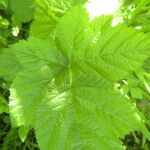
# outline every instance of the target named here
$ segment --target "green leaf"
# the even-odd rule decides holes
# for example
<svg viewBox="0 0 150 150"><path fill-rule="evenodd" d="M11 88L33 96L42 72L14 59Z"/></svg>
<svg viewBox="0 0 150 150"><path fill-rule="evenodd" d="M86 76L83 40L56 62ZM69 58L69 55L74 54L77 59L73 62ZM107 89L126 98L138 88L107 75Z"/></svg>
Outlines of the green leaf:
<svg viewBox="0 0 150 150"><path fill-rule="evenodd" d="M10 35L9 24L8 20L3 18L4 17L0 16L0 34L1 32L0 37L0 48L6 46L8 41L8 39L7 39Z"/></svg>
<svg viewBox="0 0 150 150"><path fill-rule="evenodd" d="M1 0L0 3L0 9L5 10L7 9L9 1L8 3L8 0Z"/></svg>
<svg viewBox="0 0 150 150"><path fill-rule="evenodd" d="M142 99L143 95L142 97L142 90L141 89L137 87L138 88L132 88L130 89L131 93L131 96L134 98Z"/></svg>
<svg viewBox="0 0 150 150"><path fill-rule="evenodd" d="M36 7L35 18L31 26L31 28L30 32L32 36L35 36L40 38L43 39L47 38L54 29L56 25L60 18L74 6L79 5L86 2L88 0L42 0L44 1L39 0L35 0Z"/></svg>
<svg viewBox="0 0 150 150"><path fill-rule="evenodd" d="M108 80L114 82L127 77L128 73L131 73L137 70L140 70L143 62L149 55L149 51L150 47L149 46L150 40L149 36L146 36L143 34L138 33L137 31L127 27L122 24L114 27L108 26L109 27L103 26L95 35L96 37L98 33L98 36L96 40L89 48L86 53L86 61L89 67L94 70Z"/></svg>
<svg viewBox="0 0 150 150"><path fill-rule="evenodd" d="M150 30L149 24L150 22L149 16L150 14L150 2L146 0L141 0L138 4L135 10L131 15L132 15L131 19L130 23L131 21L131 24L136 24L138 26L139 24L139 26L141 25L142 26L142 30L145 32L149 32Z"/></svg>
<svg viewBox="0 0 150 150"><path fill-rule="evenodd" d="M0 76L1 77L8 81L12 81L15 77L18 72L19 70L20 72L21 67L16 58L12 50L7 48L8 49L2 49L0 52Z"/></svg>
<svg viewBox="0 0 150 150"><path fill-rule="evenodd" d="M149 33L150 31L150 25L149 27L150 21L150 17L149 19L150 11L150 1L146 0L135 0L130 2L133 2L130 4L133 4L129 6L128 7L129 3L124 3L127 4L126 8L124 13L126 17L124 17L125 20L128 26L135 27L139 27L140 30L145 33ZM130 10L129 7L133 7L135 9Z"/></svg>
<svg viewBox="0 0 150 150"><path fill-rule="evenodd" d="M102 149L119 150L123 149L120 139L125 135L133 131L141 131L146 137L150 139L150 134L147 130L135 106L127 99L114 91L114 82L123 79L137 69L141 69L142 63L148 56L150 47L149 44L150 41L148 37L122 25L114 27L110 25L104 26L110 22L110 17L99 18L93 22L89 22L87 13L85 9L80 7L76 7L66 14L62 18L56 26L55 31L55 38L50 40L45 41L37 38L31 38L26 41L22 41L12 47L17 59L23 68L17 75L11 87L10 108L11 119L14 126L26 126L30 125L35 128L36 134L40 148L44 150L47 149L59 150L82 149L88 149L97 150ZM98 25L99 19L103 21L103 25L96 29Z"/></svg>
<svg viewBox="0 0 150 150"><path fill-rule="evenodd" d="M18 129L18 133L20 138L22 142L24 142L26 138L29 131L29 127L22 126Z"/></svg>
<svg viewBox="0 0 150 150"><path fill-rule="evenodd" d="M35 1L36 7L36 9L33 23L31 25L30 34L33 36L39 37L43 39L44 39L49 36L51 31L52 31L55 26L56 22L56 18L54 13L52 12L51 7L49 3L51 1L46 0L42 1L38 0Z"/></svg>
<svg viewBox="0 0 150 150"><path fill-rule="evenodd" d="M57 40L57 45L61 51L64 56L66 57L69 62L73 62L77 55L79 55L82 59L83 55L83 54L88 46L87 42L89 42L88 35L87 37L88 21L88 15L85 9L83 8L81 8L75 7L72 11L67 13L60 21L57 25L56 28L56 34L58 35ZM82 48L82 52L81 50Z"/></svg>
<svg viewBox="0 0 150 150"><path fill-rule="evenodd" d="M6 100L1 96L0 97L0 114L4 112L8 112L8 104Z"/></svg>
<svg viewBox="0 0 150 150"><path fill-rule="evenodd" d="M58 87L55 89L51 87L47 93L46 97L42 102L38 112L37 119L35 126L37 136L40 148L44 150L45 149L81 149L90 147L92 149L123 149L120 143L116 137L122 138L124 134L126 134L133 130L138 130L140 120L136 120L136 113L131 104L127 100L112 92L110 92L111 88L109 89L107 84L101 79L97 77L92 76L89 71L87 77L85 74L85 77L80 79L77 83L72 84L71 88L67 89L63 87ZM89 74L91 78L90 80L88 76ZM101 93L100 95L97 93ZM42 130L45 129L45 131Z"/></svg>
<svg viewBox="0 0 150 150"><path fill-rule="evenodd" d="M10 47L10 48L14 53L17 59L20 63L22 67L26 70L36 70L42 67L49 65L59 65L58 61L59 63L59 60L61 65L65 64L65 61L62 60L63 55L59 52L55 52L57 51L57 47L54 45L53 41L45 40L47 41L41 41L43 40L36 38L32 37L27 41L23 40L18 43L15 44Z"/></svg>
<svg viewBox="0 0 150 150"><path fill-rule="evenodd" d="M56 48L57 47L52 46L50 42L39 40L41 39L32 38L27 42L28 41L23 41L13 46L12 49L16 54L16 56L23 68L23 69L17 76L14 81L10 90L11 91L11 95L10 99L12 99L12 101L10 101L10 109L12 121L13 126L19 125L17 126L24 125L29 125L34 122L35 114L37 108L40 103L41 100L45 93L44 92L47 85L50 82L54 75L58 74L63 69L66 62L66 61L62 55Z"/></svg>
<svg viewBox="0 0 150 150"><path fill-rule="evenodd" d="M14 13L13 18L13 22L15 25L19 25L20 27L21 23L23 23L28 22L32 20L34 15L34 1L32 0L22 0L24 1L16 0L10 0L10 5L11 9L13 12Z"/></svg>
<svg viewBox="0 0 150 150"><path fill-rule="evenodd" d="M112 29L111 28L110 24L112 23L112 18L113 20L112 16L104 15L102 16L96 17L92 20L90 24L92 29L94 33L95 34L96 34L102 30L105 31L103 30L108 30L108 28Z"/></svg>

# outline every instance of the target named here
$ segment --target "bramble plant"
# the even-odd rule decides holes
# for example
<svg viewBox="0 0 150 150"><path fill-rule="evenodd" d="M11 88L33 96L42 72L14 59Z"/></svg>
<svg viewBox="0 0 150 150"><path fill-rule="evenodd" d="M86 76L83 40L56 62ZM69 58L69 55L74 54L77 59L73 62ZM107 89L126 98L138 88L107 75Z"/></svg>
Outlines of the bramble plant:
<svg viewBox="0 0 150 150"><path fill-rule="evenodd" d="M150 97L149 95L150 91L149 80L150 82L149 68L148 64L150 55L150 45L149 26L142 21L138 14L144 15L142 6L150 13L149 7L145 8L149 3L143 0L141 2L123 3L121 8L126 8L118 10L122 17L123 23L112 26L113 19L115 15L104 15L89 19L89 14L85 7L86 0L26 0L22 1L16 0L1 0L0 7L2 14L0 26L0 32L4 27L8 34L4 35L0 35L0 68L1 86L0 107L0 113L9 114L11 121L3 121L13 127L10 132L20 138L22 142L20 147L25 149L58 150L115 150L128 149L128 144L123 139L128 135L132 133L137 141L136 132L142 133L142 144L140 148L149 149L148 142L150 139L148 109ZM2 149L10 149L6 146L11 140L7 136L4 138L2 134ZM136 11L130 18L127 16L132 14L126 7L130 5L134 6ZM19 33L10 33L17 28ZM137 30L136 26L142 26L142 30ZM16 150L18 145L12 148Z"/></svg>

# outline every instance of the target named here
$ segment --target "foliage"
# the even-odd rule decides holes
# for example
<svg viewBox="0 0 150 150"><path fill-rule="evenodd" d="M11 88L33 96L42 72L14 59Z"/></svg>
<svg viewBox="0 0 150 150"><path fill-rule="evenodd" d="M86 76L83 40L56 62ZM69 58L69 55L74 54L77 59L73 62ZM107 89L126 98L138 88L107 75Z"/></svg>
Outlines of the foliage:
<svg viewBox="0 0 150 150"><path fill-rule="evenodd" d="M3 0L0 3L1 24L0 22L0 67L1 86L0 105L0 117L2 134L0 136L0 148L4 150L10 149L37 149L46 150L50 149L57 150L78 150L82 149L103 150L120 150L125 148L130 149L128 140L135 139L134 144L131 148L149 149L150 131L149 133L150 120L149 116L150 84L149 66L150 48L150 41L148 21L149 4L144 0L130 3L125 2L121 9L124 22L112 27L113 16L100 16L90 20L89 15L84 6L85 0L34 0L27 0L23 1L15 0ZM128 5L134 5L135 9L132 13L128 10ZM136 26L142 26L141 30L135 30ZM138 139L142 137L142 144L139 144ZM143 15L146 20L143 21Z"/></svg>

